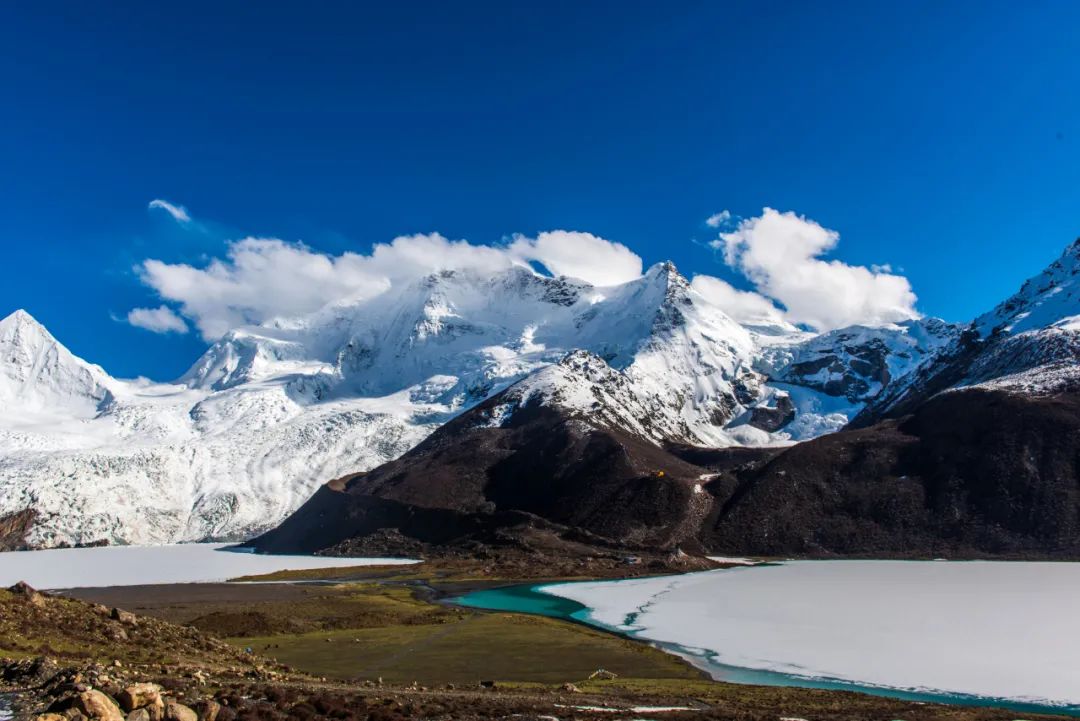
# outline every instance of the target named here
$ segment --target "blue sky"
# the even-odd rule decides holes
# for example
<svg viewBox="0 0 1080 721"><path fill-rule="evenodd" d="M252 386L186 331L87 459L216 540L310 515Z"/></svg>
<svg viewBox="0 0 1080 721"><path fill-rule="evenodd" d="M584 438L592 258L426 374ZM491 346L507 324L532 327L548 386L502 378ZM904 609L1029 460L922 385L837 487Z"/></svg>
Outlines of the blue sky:
<svg viewBox="0 0 1080 721"><path fill-rule="evenodd" d="M670 258L686 273L714 274L746 289L753 285L708 244L718 233L703 221L722 209L751 218L767 207L796 212L840 233L839 245L827 257L858 266L887 264L910 281L921 312L961 321L987 309L1056 257L1080 231L1080 67L1074 51L1080 4L1063 2L750 3L324 3L192 3L165 8L149 3L15 3L0 10L0 72L5 102L0 118L0 315L25 307L76 353L121 376L175 377L206 347L198 333L154 334L120 321L134 307L157 307L163 301L132 269L147 258L199 266L226 253L225 240L252 234L302 242L325 254L362 253L401 234L434 232L484 245L552 229L584 231L624 244L649 263ZM157 197L185 206L200 225L197 231L146 205Z"/></svg>

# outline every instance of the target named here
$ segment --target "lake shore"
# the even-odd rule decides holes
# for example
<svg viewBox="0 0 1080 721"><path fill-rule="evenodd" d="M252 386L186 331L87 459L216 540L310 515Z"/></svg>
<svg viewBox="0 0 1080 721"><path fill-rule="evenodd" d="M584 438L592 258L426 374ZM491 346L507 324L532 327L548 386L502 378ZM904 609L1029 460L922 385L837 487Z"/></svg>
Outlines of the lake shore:
<svg viewBox="0 0 1080 721"><path fill-rule="evenodd" d="M568 588L611 585L620 581L608 582L579 581L520 585L477 590L449 600L453 604L495 612L527 613L572 622L648 644L684 660L714 681L760 686L790 687L830 691L848 691L917 703L935 703L966 707L993 707L1026 713L1052 713L1080 717L1080 705L952 692L869 684L851 680L744 667L723 663L719 654L709 649L665 640L663 632L642 633L636 617L644 611L635 611L627 615L624 623L606 622L597 619L596 610L589 607L583 595L564 591ZM638 608L645 609L654 602L646 598Z"/></svg>
<svg viewBox="0 0 1080 721"><path fill-rule="evenodd" d="M171 584L72 590L66 593L78 608L121 607L149 619L224 641L254 663L256 678L223 676L215 681L212 661L196 662L211 675L206 685L184 692L200 695L234 693L238 683L257 704L279 693L308 699L328 692L346 698L376 694L403 705L439 704L466 719L478 708L496 714L526 713L581 718L611 718L611 709L656 708L695 709L660 712L681 718L816 719L885 718L922 719L1013 719L1010 711L917 703L850 692L725 683L710 680L691 664L650 644L554 618L453 608L445 600L468 592L509 585L525 580L498 574L498 569L475 564L423 564L410 567L362 567L299 571L245 579L249 583ZM151 662L106 641L79 652L108 662L119 659L126 668L159 680L174 676L188 680L192 667ZM60 628L42 629L38 648L19 648L22 659L37 655L43 645L55 652L72 644ZM615 676L589 678L601 667ZM12 654L0 644L0 657ZM58 661L75 660L58 653Z"/></svg>

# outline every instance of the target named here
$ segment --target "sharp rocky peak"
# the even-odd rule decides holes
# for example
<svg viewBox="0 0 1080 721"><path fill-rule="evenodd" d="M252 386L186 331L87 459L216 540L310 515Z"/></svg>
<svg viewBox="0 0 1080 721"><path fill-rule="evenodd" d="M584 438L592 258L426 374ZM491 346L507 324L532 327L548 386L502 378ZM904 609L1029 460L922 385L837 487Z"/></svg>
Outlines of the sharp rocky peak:
<svg viewBox="0 0 1080 721"><path fill-rule="evenodd" d="M55 342L55 340L43 325L38 322L33 316L23 309L17 309L0 321L0 338L7 339L28 333L36 334L40 336L46 337Z"/></svg>
<svg viewBox="0 0 1080 721"><path fill-rule="evenodd" d="M974 329L982 337L1009 335L1054 328L1075 331L1080 328L1080 238L1066 248L1062 255L1039 274L1028 279L1022 286L1019 291L973 322Z"/></svg>

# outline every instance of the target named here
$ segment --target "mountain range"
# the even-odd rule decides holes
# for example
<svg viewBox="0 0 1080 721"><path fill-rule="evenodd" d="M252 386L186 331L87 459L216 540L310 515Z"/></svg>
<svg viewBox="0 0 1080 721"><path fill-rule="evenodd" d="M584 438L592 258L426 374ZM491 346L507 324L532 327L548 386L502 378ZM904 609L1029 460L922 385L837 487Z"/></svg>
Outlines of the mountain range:
<svg viewBox="0 0 1080 721"><path fill-rule="evenodd" d="M0 537L9 547L104 543L150 543L259 537L258 549L334 552L422 552L434 549L676 549L764 554L1071 553L1077 515L1076 386L1080 341L1080 247L1078 243L1013 296L967 325L928 319L815 333L772 319L741 325L670 263L657 264L635 281L607 288L517 267L501 272L443 271L362 302L336 304L311 315L230 330L173 384L119 379L74 356L24 311L0 320Z"/></svg>

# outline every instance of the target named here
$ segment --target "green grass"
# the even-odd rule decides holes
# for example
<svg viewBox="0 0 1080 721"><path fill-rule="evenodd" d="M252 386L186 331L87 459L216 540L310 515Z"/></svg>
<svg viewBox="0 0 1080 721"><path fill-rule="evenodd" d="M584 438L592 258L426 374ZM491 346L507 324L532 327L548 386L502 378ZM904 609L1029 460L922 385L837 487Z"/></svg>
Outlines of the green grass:
<svg viewBox="0 0 1080 721"><path fill-rule="evenodd" d="M416 570L424 564L412 564L408 565L392 564L390 565L372 565L285 570L264 574L249 575L228 579L233 582L312 581L345 581L357 579L362 580L386 578L411 578L416 576Z"/></svg>
<svg viewBox="0 0 1080 721"><path fill-rule="evenodd" d="M345 630L293 635L229 639L238 646L249 646L299 670L334 678L383 678L386 682L434 685L443 683L472 684L485 679L509 682L532 682L550 684L582 681L600 667L627 677L694 680L702 678L698 672L678 659L647 646L557 620L509 614L474 614L450 623Z"/></svg>

